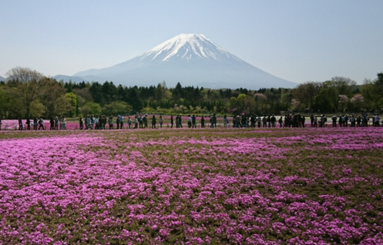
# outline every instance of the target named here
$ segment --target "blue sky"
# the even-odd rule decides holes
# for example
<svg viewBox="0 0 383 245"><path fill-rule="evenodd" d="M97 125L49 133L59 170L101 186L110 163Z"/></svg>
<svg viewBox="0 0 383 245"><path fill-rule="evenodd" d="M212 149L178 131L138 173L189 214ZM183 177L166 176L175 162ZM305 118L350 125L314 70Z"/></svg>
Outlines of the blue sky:
<svg viewBox="0 0 383 245"><path fill-rule="evenodd" d="M105 68L130 59L181 33L192 33L203 34L226 50L253 65L276 76L298 83L310 81L324 81L336 76L348 77L361 84L364 79L375 79L378 72L383 72L383 20L382 16L383 0L266 0L244 0L240 1L216 0L170 1L172 0L151 1L145 0L135 1L113 0L109 1L89 0L67 0L63 1L41 0L0 0L1 19L0 24L0 76L5 76L7 71L17 66L26 67L36 70L48 76L54 76L59 74L72 75L77 72L93 68Z"/></svg>

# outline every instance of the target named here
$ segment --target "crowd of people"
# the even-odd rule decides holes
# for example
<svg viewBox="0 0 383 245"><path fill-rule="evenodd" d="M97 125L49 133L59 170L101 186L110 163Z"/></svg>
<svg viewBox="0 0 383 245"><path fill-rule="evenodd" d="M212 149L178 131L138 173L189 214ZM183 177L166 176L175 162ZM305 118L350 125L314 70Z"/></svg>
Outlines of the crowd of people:
<svg viewBox="0 0 383 245"><path fill-rule="evenodd" d="M215 114L198 116L189 114L187 117L187 128L207 127L214 128L221 125L225 128L229 127L238 128L255 128L268 127L272 128L279 127L304 127L308 125L312 127L366 127L371 124L375 127L383 126L383 119L381 122L379 114L375 114L370 118L368 114L363 114L356 116L353 114L348 115L346 114L338 116L334 115L330 117L323 115L311 115L309 119L311 124L306 123L306 117L300 114L287 114L283 116L267 115L254 115L250 114L234 115L230 124L229 118L225 115L218 118ZM164 125L164 120L163 115L158 115L158 120L155 114L150 115L146 114L136 114L136 115L124 117L122 114L115 117L102 115L101 116L87 115L85 118L79 117L79 130L90 129L122 129L125 127L129 129L144 128L162 128ZM33 120L27 119L23 125L23 120L19 117L18 124L18 130L31 130L32 125L34 130L45 130L44 122L43 118L35 117ZM64 116L56 117L50 119L50 130L65 130L67 122ZM183 128L182 115L170 115L170 122L165 125L169 128ZM0 131L1 129L1 118L0 120Z"/></svg>
<svg viewBox="0 0 383 245"><path fill-rule="evenodd" d="M114 125L116 125L116 129L122 129L125 123L127 124L127 128L148 128L151 122L150 128L157 128L157 119L156 115L148 116L148 114L143 115L139 114L134 116L127 116L126 120L123 115L118 115L115 120L112 116L108 117L104 115L100 116L88 115L84 120L81 116L79 119L79 129L104 129L108 128L110 129L114 129ZM161 129L163 126L164 120L162 115L159 115L158 122Z"/></svg>
<svg viewBox="0 0 383 245"><path fill-rule="evenodd" d="M25 121L25 125L20 117L18 120L18 130L22 131L23 130L31 130L31 125L33 128L33 130L46 130L46 128L44 125L44 120L45 119L36 117L33 119L29 119L28 117ZM61 116L61 117L56 116L56 117L50 119L50 130L66 129L66 118ZM0 130L1 128L1 119L0 121Z"/></svg>
<svg viewBox="0 0 383 245"><path fill-rule="evenodd" d="M254 115L250 114L234 115L230 124L229 118L225 115L219 119L215 114L198 116L189 114L187 117L187 128L203 128L208 127L213 128L217 127L217 124L225 128L230 127L239 128L272 127L304 127L309 125L312 127L327 127L332 125L334 127L367 127L372 119L372 126L378 126L383 125L383 120L380 124L380 116L377 114L370 118L366 113L356 117L352 114L348 115L333 116L329 118L323 114L319 116L315 115L310 115L310 124L306 123L306 117L300 114L287 114L283 116L276 117L275 115ZM99 117L91 115L86 116L85 123L81 117L79 123L81 129L113 129L115 124L117 129L122 129L125 121L127 124L126 128L157 128L157 118L154 114L150 116L147 114L138 114L133 116L128 116L126 120L121 114L116 117L115 122L113 117L107 117L103 116ZM168 128L183 128L182 115L170 115L170 123L166 124ZM163 115L159 115L159 128L163 128L164 123ZM332 120L332 124L329 124L328 119Z"/></svg>

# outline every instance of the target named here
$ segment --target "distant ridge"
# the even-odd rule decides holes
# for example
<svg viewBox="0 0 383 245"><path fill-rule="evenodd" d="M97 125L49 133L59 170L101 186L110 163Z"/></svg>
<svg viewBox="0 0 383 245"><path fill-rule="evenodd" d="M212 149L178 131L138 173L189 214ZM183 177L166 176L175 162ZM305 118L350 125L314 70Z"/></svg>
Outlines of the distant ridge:
<svg viewBox="0 0 383 245"><path fill-rule="evenodd" d="M61 75L57 75L52 78L54 78L58 81L59 81L63 80L61 81L67 82L71 81L75 83L79 83L83 81L87 81L82 78L77 76L71 76Z"/></svg>
<svg viewBox="0 0 383 245"><path fill-rule="evenodd" d="M261 70L225 50L201 34L181 34L166 41L139 56L111 67L100 69L93 69L79 72L74 75L88 81L100 81L98 82L111 81L128 86L145 86L156 85L164 80L169 87L175 87L178 81L184 86L202 86L208 88L237 88L241 87L250 89L269 88L273 87L294 88L297 84L277 77Z"/></svg>

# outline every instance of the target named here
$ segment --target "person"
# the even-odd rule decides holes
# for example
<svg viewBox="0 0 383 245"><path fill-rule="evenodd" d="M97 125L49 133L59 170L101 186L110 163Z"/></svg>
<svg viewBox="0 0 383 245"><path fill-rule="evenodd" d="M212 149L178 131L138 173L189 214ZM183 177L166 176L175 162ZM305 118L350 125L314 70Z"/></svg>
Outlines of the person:
<svg viewBox="0 0 383 245"><path fill-rule="evenodd" d="M152 128L156 128L156 118L154 114L153 113L152 122Z"/></svg>
<svg viewBox="0 0 383 245"><path fill-rule="evenodd" d="M2 121L1 120L1 116L0 118L0 131L1 129Z"/></svg>
<svg viewBox="0 0 383 245"><path fill-rule="evenodd" d="M142 119L141 121L143 122L143 126L141 127L148 128L148 121L147 114L145 114L145 115Z"/></svg>
<svg viewBox="0 0 383 245"><path fill-rule="evenodd" d="M39 118L35 117L33 123L33 129L36 130L37 130L38 123L38 119Z"/></svg>
<svg viewBox="0 0 383 245"><path fill-rule="evenodd" d="M91 126L91 118L89 114L86 119L86 129L92 129Z"/></svg>
<svg viewBox="0 0 383 245"><path fill-rule="evenodd" d="M139 123L138 118L138 117L136 114L134 121L135 124L134 129L138 128Z"/></svg>
<svg viewBox="0 0 383 245"><path fill-rule="evenodd" d="M380 119L379 114L376 114L373 118L374 121L373 126L375 127L379 127L380 125L379 126L380 122Z"/></svg>
<svg viewBox="0 0 383 245"><path fill-rule="evenodd" d="M117 129L119 129L120 123L120 115L118 115L116 119L116 125Z"/></svg>
<svg viewBox="0 0 383 245"><path fill-rule="evenodd" d="M66 130L66 118L64 117L62 117L61 126L63 130Z"/></svg>
<svg viewBox="0 0 383 245"><path fill-rule="evenodd" d="M108 119L109 129L113 129L113 118L111 115Z"/></svg>
<svg viewBox="0 0 383 245"><path fill-rule="evenodd" d="M350 118L350 124L351 122L350 126L352 127L355 127L356 120L354 116L354 114L352 114Z"/></svg>
<svg viewBox="0 0 383 245"><path fill-rule="evenodd" d="M315 126L314 125L314 116L315 115L311 114L310 119L311 127Z"/></svg>
<svg viewBox="0 0 383 245"><path fill-rule="evenodd" d="M192 124L192 120L191 115L188 115L188 128L191 128Z"/></svg>
<svg viewBox="0 0 383 245"><path fill-rule="evenodd" d="M102 115L100 119L101 130L102 129L106 129L107 119L105 115Z"/></svg>
<svg viewBox="0 0 383 245"><path fill-rule="evenodd" d="M343 120L344 124L344 127L348 127L348 121L349 119L347 113L344 118L344 122Z"/></svg>
<svg viewBox="0 0 383 245"><path fill-rule="evenodd" d="M343 116L341 115L339 115L338 124L339 122L339 124L340 129L343 125Z"/></svg>
<svg viewBox="0 0 383 245"><path fill-rule="evenodd" d="M61 115L59 121L59 127L61 131L63 128L62 117Z"/></svg>
<svg viewBox="0 0 383 245"><path fill-rule="evenodd" d="M337 119L336 115L333 115L332 118L332 127L337 127L336 124Z"/></svg>
<svg viewBox="0 0 383 245"><path fill-rule="evenodd" d="M120 129L123 129L123 119L124 119L122 115L120 115Z"/></svg>
<svg viewBox="0 0 383 245"><path fill-rule="evenodd" d="M54 121L53 117L51 117L50 122L50 130L54 130Z"/></svg>
<svg viewBox="0 0 383 245"><path fill-rule="evenodd" d="M236 128L242 127L241 126L241 122L240 115L236 115L235 119L235 123L234 123Z"/></svg>
<svg viewBox="0 0 383 245"><path fill-rule="evenodd" d="M97 121L96 122L96 118L92 113L91 118L91 129L95 128L95 125Z"/></svg>
<svg viewBox="0 0 383 245"><path fill-rule="evenodd" d="M278 122L280 126L281 129L283 125L283 120L281 115L278 121Z"/></svg>
<svg viewBox="0 0 383 245"><path fill-rule="evenodd" d="M26 121L27 129L28 130L30 130L30 124L31 122L29 118L28 117ZM0 120L0 130L1 128L1 118Z"/></svg>
<svg viewBox="0 0 383 245"><path fill-rule="evenodd" d="M267 117L265 116L264 115L262 120L263 124L263 127L267 127Z"/></svg>
<svg viewBox="0 0 383 245"><path fill-rule="evenodd" d="M23 130L23 125L22 120L20 117L18 121L19 125L19 130Z"/></svg>
<svg viewBox="0 0 383 245"><path fill-rule="evenodd" d="M58 130L59 120L57 116L56 116L54 120L55 121L55 125L54 128L55 126L55 130Z"/></svg>
<svg viewBox="0 0 383 245"><path fill-rule="evenodd" d="M162 128L163 122L163 118L161 114L159 118L160 128Z"/></svg>
<svg viewBox="0 0 383 245"><path fill-rule="evenodd" d="M275 114L273 114L270 119L271 125L273 128L275 127L276 119L274 115Z"/></svg>
<svg viewBox="0 0 383 245"><path fill-rule="evenodd" d="M182 115L179 115L178 118L178 124L180 128L184 127L182 125Z"/></svg>
<svg viewBox="0 0 383 245"><path fill-rule="evenodd" d="M131 119L129 115L128 119L127 123L128 121L128 128L130 129L132 124L132 120Z"/></svg>
<svg viewBox="0 0 383 245"><path fill-rule="evenodd" d="M326 126L327 118L324 114L322 114L321 119L321 125L322 127L326 127L327 125Z"/></svg>
<svg viewBox="0 0 383 245"><path fill-rule="evenodd" d="M225 114L223 119L224 123L224 128L227 128L228 122L227 116Z"/></svg>
<svg viewBox="0 0 383 245"><path fill-rule="evenodd" d="M194 113L192 116L192 128L196 128L196 117Z"/></svg>
<svg viewBox="0 0 383 245"><path fill-rule="evenodd" d="M83 129L83 125L84 123L82 117L80 117L79 120L79 129L82 130Z"/></svg>
<svg viewBox="0 0 383 245"><path fill-rule="evenodd" d="M173 127L174 121L173 116L172 114L170 119L171 127L172 129Z"/></svg>
<svg viewBox="0 0 383 245"><path fill-rule="evenodd" d="M205 126L205 120L203 115L202 115L201 119L200 123L201 121L201 128L204 128Z"/></svg>
<svg viewBox="0 0 383 245"><path fill-rule="evenodd" d="M44 125L43 126L44 122L42 118L41 117L38 121L39 126L38 129L39 131L42 127L42 130L45 130Z"/></svg>
<svg viewBox="0 0 383 245"><path fill-rule="evenodd" d="M362 119L360 115L359 115L356 120L357 122L357 127L360 127L361 125L361 123Z"/></svg>
<svg viewBox="0 0 383 245"><path fill-rule="evenodd" d="M95 129L99 129L100 128L99 117L100 116L95 116L94 119L93 123L95 126L94 125Z"/></svg>
<svg viewBox="0 0 383 245"><path fill-rule="evenodd" d="M250 120L250 122L251 128L255 128L256 119L256 115L251 115Z"/></svg>
<svg viewBox="0 0 383 245"><path fill-rule="evenodd" d="M144 128L144 119L141 114L140 114L138 118L139 126L139 128Z"/></svg>

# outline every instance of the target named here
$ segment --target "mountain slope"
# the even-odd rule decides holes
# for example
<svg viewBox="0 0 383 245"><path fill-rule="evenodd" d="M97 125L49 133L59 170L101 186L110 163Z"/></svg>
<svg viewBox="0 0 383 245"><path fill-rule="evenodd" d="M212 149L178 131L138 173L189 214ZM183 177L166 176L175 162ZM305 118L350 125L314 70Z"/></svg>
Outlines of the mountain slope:
<svg viewBox="0 0 383 245"><path fill-rule="evenodd" d="M4 77L0 76L0 81L4 81L4 83L6 79Z"/></svg>
<svg viewBox="0 0 383 245"><path fill-rule="evenodd" d="M75 74L75 76L81 77L86 80L101 81L99 82L108 80L128 86L144 86L155 85L165 80L169 87L174 87L178 81L184 86L201 86L211 88L235 88L242 87L250 89L254 89L274 87L295 87L296 84L274 76L259 69L249 64L228 52L207 38L203 35L189 34L181 34L164 42L145 53L139 56L127 61L108 68L87 70Z"/></svg>
<svg viewBox="0 0 383 245"><path fill-rule="evenodd" d="M57 75L52 78L54 78L58 81L59 81L63 80L61 81L67 82L71 81L75 83L79 83L83 81L84 81L84 79L80 77L76 76L71 76L61 75Z"/></svg>

